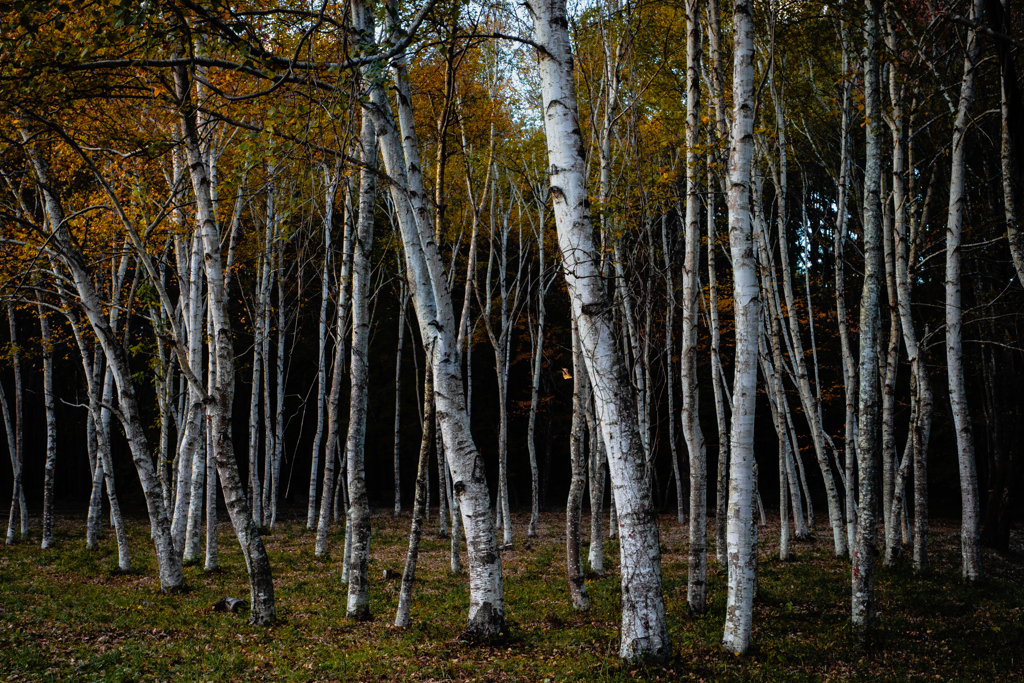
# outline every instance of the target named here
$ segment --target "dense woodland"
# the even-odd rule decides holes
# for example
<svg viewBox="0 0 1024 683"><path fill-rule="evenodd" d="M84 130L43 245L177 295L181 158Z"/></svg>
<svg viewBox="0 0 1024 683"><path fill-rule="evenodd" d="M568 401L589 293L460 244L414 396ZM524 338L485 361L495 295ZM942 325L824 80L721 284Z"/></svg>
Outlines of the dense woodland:
<svg viewBox="0 0 1024 683"><path fill-rule="evenodd" d="M54 545L54 511L78 515L91 550L109 523L123 571L138 554L154 554L163 591L181 589L184 565L218 566L217 514L230 519L248 569L252 622L275 621L274 573L261 537L295 518L315 534L314 553L344 561L349 619L369 618L371 509L405 517L412 527L395 625L409 624L419 541L426 533L450 539L450 570L470 577L466 636L492 638L506 627L501 555L536 533L539 510L565 511L566 599L579 611L590 607L584 572L605 573L602 538L618 538L622 604L619 655L627 660L669 658L657 512L671 509L688 538L687 607L703 615L709 562L729 572L724 648L742 654L751 644L759 524L778 523L778 555L788 559L791 539L815 534L852 563L849 615L866 641L876 627L873 566L909 563L927 581L930 515L959 523L963 580L983 578L983 547L1005 553L1022 504L1024 241L1017 224L1024 187L1024 105L1015 64L1024 27L1010 0L804 2L800 0L529 2L274 3L4 0L0 5L0 294L3 310L0 404L11 467L0 472L3 492L12 491L6 541ZM126 525L145 509L153 545L130 544ZM331 525L345 526L343 548L328 544ZM512 512L529 511L529 528L512 530Z"/></svg>

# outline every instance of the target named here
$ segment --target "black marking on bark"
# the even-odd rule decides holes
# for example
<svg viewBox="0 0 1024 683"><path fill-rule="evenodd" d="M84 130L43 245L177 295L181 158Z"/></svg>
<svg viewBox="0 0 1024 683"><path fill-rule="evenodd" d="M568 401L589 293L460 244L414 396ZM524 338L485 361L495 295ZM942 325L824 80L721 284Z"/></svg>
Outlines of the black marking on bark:
<svg viewBox="0 0 1024 683"><path fill-rule="evenodd" d="M607 299L603 299L598 301L586 304L581 307L582 313L589 316L600 316L612 310L612 303Z"/></svg>

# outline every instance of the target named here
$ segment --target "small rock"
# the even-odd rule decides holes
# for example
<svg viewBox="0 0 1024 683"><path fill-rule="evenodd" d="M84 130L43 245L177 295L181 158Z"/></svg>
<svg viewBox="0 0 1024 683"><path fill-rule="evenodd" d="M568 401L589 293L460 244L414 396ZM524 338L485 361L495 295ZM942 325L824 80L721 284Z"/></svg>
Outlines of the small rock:
<svg viewBox="0 0 1024 683"><path fill-rule="evenodd" d="M230 596L226 596L212 606L212 610L216 612L229 612L236 613L248 606L246 601L241 599Z"/></svg>

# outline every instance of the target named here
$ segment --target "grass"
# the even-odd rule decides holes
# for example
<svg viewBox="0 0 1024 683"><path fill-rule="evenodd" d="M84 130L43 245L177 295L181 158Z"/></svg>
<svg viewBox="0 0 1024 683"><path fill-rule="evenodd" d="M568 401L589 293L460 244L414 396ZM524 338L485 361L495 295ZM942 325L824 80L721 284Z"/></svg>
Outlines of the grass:
<svg viewBox="0 0 1024 683"><path fill-rule="evenodd" d="M762 530L753 649L740 658L720 649L725 607L724 577L711 557L708 584L710 611L700 618L686 614L686 533L669 516L661 517L665 597L675 657L665 666L630 666L616 659L619 615L618 546L605 545L606 577L588 576L592 610L576 613L567 602L562 515L542 515L538 538L525 543L525 517L515 516L516 547L503 556L509 634L487 646L459 641L468 602L467 579L448 573L448 542L427 534L422 547L411 627L402 630L391 627L401 580L381 580L384 568L401 573L407 546L408 516L397 520L382 510L373 517L373 550L370 565L372 622L355 623L345 620L346 587L341 581L342 532L335 528L329 541L335 555L323 561L313 558L313 538L298 521L281 524L265 539L274 569L279 621L269 629L248 626L245 614L214 613L210 606L226 595L249 597L243 563L228 524L220 528L221 570L209 573L197 566L185 567L186 591L171 595L160 594L147 526L141 519L132 524L133 571L118 573L115 541L109 532L96 551L85 551L83 520L60 519L55 550L41 551L33 540L0 549L0 679L11 681L555 681L698 680L721 681L913 680L974 681L1021 680L1024 675L1024 591L1021 535L1015 532L1011 557L986 555L987 578L973 586L960 581L957 529L940 523L932 524L932 571L918 577L906 566L877 572L879 633L870 649L859 646L849 625L849 567L830 554L830 534L820 528L814 540L793 543L794 560L777 560L777 531Z"/></svg>

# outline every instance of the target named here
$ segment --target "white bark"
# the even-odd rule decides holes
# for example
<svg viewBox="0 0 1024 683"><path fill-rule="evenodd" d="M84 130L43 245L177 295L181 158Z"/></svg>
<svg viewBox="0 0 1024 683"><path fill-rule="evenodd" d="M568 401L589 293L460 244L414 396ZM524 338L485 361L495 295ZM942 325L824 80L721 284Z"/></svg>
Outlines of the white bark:
<svg viewBox="0 0 1024 683"><path fill-rule="evenodd" d="M423 430L420 446L408 549L394 625L398 627L407 627L410 622L410 613L420 541L426 506L429 481L428 473L430 448L433 438L434 416L433 374L429 365L425 371L423 399Z"/></svg>
<svg viewBox="0 0 1024 683"><path fill-rule="evenodd" d="M324 419L328 371L327 356L328 307L330 296L330 283L332 248L331 237L333 226L334 200L341 174L340 169L336 166L332 173L325 165L324 171L325 187L323 228L324 236L324 260L321 275L321 303L319 311L318 340L318 366L317 425L314 437L308 497L306 528L313 531L316 524L317 489L321 448L324 429ZM396 515L400 508L396 493ZM397 490L397 468L396 470L396 492Z"/></svg>
<svg viewBox="0 0 1024 683"><path fill-rule="evenodd" d="M571 476L566 511L566 549L567 577L571 606L577 610L587 610L590 606L585 580L580 550L582 501L586 486L586 464L584 430L586 425L585 414L589 400L589 384L580 351L577 328L574 322L572 328L573 385L572 408L572 422L570 436L570 454ZM599 532L596 538L598 548L602 545ZM592 546L595 539L592 534Z"/></svg>
<svg viewBox="0 0 1024 683"><path fill-rule="evenodd" d="M87 316L107 359L108 367L116 383L122 423L140 480L150 516L162 590L169 591L179 589L183 583L180 556L175 552L170 533L170 521L163 503L163 494L148 444L125 350L116 336L105 314L101 300L81 254L71 239L65 220L64 209L56 194L50 189L47 163L35 149L28 145L26 151L42 192L44 207L51 230L50 237L63 264L69 271L80 303ZM109 478L113 468L106 462L104 468ZM109 495L111 481L108 477L107 485Z"/></svg>
<svg viewBox="0 0 1024 683"><path fill-rule="evenodd" d="M427 213L415 130L404 67L399 65L396 79L402 130L401 140L395 126L390 107L381 88L374 83L366 106L373 117L387 174L395 181L390 188L401 232L407 272L425 349L433 370L437 411L453 479L453 492L459 499L469 556L470 608L466 633L473 636L490 637L505 630L505 616L501 559L498 552L482 461L471 436L458 348L456 344L457 330L446 277L438 255ZM352 0L353 13L359 14L367 10L360 0Z"/></svg>
<svg viewBox="0 0 1024 683"><path fill-rule="evenodd" d="M753 446L757 375L757 350L760 319L757 278L749 207L754 114L754 76L753 3L748 0L735 0L733 7L734 54L732 139L729 163L729 231L733 270L736 341L735 369L730 440L731 451L727 538L728 546L728 589L723 646L729 651L742 654L749 647L751 638L756 556L752 531L754 478L754 459Z"/></svg>
<svg viewBox="0 0 1024 683"><path fill-rule="evenodd" d="M843 529L842 510L838 493L826 450L819 402L812 390L807 370L799 320L797 314L788 250L786 197L787 193L787 151L784 100L775 82L774 62L770 82L772 97L775 104L779 157L776 175L777 223L782 281L789 331L787 342L791 350L791 357L804 415L808 423L815 451L824 481L835 555L843 558L849 551Z"/></svg>
<svg viewBox="0 0 1024 683"><path fill-rule="evenodd" d="M975 29L970 29L967 34L967 47L960 93L951 146L950 186L946 235L946 274L945 283L946 351L950 399L956 436L961 489L962 521L961 531L962 577L972 582L982 577L982 566L980 544L980 509L971 420L967 402L963 367L960 253L966 196L965 191L966 164L965 159L969 110L973 100L975 76L980 47ZM983 0L973 0L971 18L976 21L982 18Z"/></svg>
<svg viewBox="0 0 1024 683"><path fill-rule="evenodd" d="M687 602L691 614L703 614L707 608L707 541L706 537L707 521L706 497L707 483L707 463L705 443L699 420L699 397L697 375L697 343L700 239L701 235L697 148L699 144L701 35L698 0L687 0L687 81L685 251L685 261L683 269L683 328L681 358L682 412L682 427L690 462L690 504Z"/></svg>
<svg viewBox="0 0 1024 683"><path fill-rule="evenodd" d="M57 450L57 426L53 383L54 375L54 362L51 330L49 316L40 300L37 308L40 325L43 366L43 392L46 428L46 445L44 471L44 481L41 548L45 550L54 546L54 484Z"/></svg>
<svg viewBox="0 0 1024 683"><path fill-rule="evenodd" d="M608 456L619 527L622 586L622 616L620 656L626 659L667 659L671 654L662 592L659 535L653 519L649 475L637 417L623 363L614 338L611 304L603 290L587 204L582 140L578 120L573 65L564 0L540 0L532 5L536 42L543 48L539 60L553 204L573 316L577 323L584 359L594 392L595 406Z"/></svg>
<svg viewBox="0 0 1024 683"><path fill-rule="evenodd" d="M13 490L6 544L13 544L15 540L15 526L20 521L20 534L23 539L28 535L28 512L23 483L23 422L22 399L23 395L21 365L21 355L18 342L16 316L13 304L8 300L7 307L11 345L13 350L12 361L15 376L14 413L13 429L8 423L8 436L11 444L10 453L14 478Z"/></svg>
<svg viewBox="0 0 1024 683"><path fill-rule="evenodd" d="M358 225L353 254L352 305L351 386L348 436L346 445L348 482L350 501L347 522L347 533L351 538L352 545L348 561L349 571L347 613L348 619L365 620L370 618L368 569L370 534L370 510L365 479L364 453L369 381L369 345L370 329L369 290L374 216L376 205L376 177L374 172L378 158L376 136L370 114L364 110L360 138L362 159L365 165L360 176Z"/></svg>
<svg viewBox="0 0 1024 683"><path fill-rule="evenodd" d="M401 512L400 451L401 409L401 378L402 358L404 343L404 334L406 322L406 311L408 303L408 294L404 279L399 282L399 325L395 369L395 405L393 466L394 482L394 516L399 516Z"/></svg>
<svg viewBox="0 0 1024 683"><path fill-rule="evenodd" d="M245 497L245 489L240 479L234 450L232 434L232 408L234 396L234 357L221 250L220 230L217 222L211 194L211 184L201 152L190 83L184 68L176 68L174 73L177 96L182 106L182 129L196 204L197 229L203 242L203 259L208 290L209 332L215 344L216 369L214 391L207 402L207 426L210 431L227 508L248 569L250 588L250 622L256 624L271 623L276 617L273 581L268 557Z"/></svg>
<svg viewBox="0 0 1024 683"><path fill-rule="evenodd" d="M883 269L882 254L881 197L880 89L877 54L878 10L874 2L869 2L865 28L867 42L864 51L865 132L866 142L864 182L863 239L865 257L864 278L860 309L858 424L857 454L860 483L856 540L852 560L852 619L854 628L861 639L868 640L875 629L874 560L877 532L877 493L876 480L879 457L879 443L876 435L879 409L878 340Z"/></svg>

